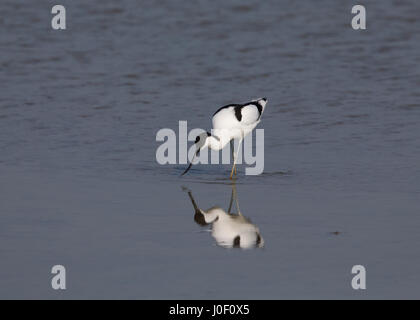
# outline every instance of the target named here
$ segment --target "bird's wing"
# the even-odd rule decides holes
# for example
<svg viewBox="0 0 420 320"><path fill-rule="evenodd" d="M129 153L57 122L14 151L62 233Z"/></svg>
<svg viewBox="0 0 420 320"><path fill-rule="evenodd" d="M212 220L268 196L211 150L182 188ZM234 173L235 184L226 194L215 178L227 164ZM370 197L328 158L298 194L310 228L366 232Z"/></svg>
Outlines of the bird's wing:
<svg viewBox="0 0 420 320"><path fill-rule="evenodd" d="M230 129L234 127L238 123L236 118L235 117L234 105L229 107L225 107L221 109L217 110L219 111L214 114L212 121L213 129Z"/></svg>
<svg viewBox="0 0 420 320"><path fill-rule="evenodd" d="M218 109L213 115L214 116L220 112L222 111L226 111L226 109L231 109L235 107L239 107L242 105L236 104L230 104L223 106Z"/></svg>
<svg viewBox="0 0 420 320"><path fill-rule="evenodd" d="M255 104L247 104L249 105L244 105L241 109L241 114L242 116L241 123L249 125L256 123L260 118L261 113L260 112L258 108Z"/></svg>

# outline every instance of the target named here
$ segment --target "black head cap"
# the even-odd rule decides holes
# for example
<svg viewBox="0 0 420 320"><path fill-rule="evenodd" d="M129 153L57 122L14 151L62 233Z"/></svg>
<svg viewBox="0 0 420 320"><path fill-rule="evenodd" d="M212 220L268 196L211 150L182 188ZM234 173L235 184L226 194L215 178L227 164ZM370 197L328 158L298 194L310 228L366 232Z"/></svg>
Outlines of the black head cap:
<svg viewBox="0 0 420 320"><path fill-rule="evenodd" d="M204 226L208 225L208 224L205 219L204 215L199 211L196 211L194 217L194 221L201 226Z"/></svg>

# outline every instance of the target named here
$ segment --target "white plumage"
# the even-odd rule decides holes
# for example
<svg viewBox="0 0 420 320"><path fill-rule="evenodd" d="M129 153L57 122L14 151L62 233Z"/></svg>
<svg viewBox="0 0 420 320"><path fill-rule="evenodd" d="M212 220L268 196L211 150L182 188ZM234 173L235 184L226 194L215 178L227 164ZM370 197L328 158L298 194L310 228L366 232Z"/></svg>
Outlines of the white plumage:
<svg viewBox="0 0 420 320"><path fill-rule="evenodd" d="M218 245L227 248L262 248L264 245L264 241L261 235L259 228L241 213L238 202L236 188L234 184L232 184L232 193L228 212L219 207L213 207L207 210L200 209L193 198L191 191L187 191L195 211L194 219L199 225L204 226L211 225L211 233L213 237ZM231 213L233 202L234 200L238 213L236 214Z"/></svg>
<svg viewBox="0 0 420 320"><path fill-rule="evenodd" d="M240 138L245 136L255 128L261 120L262 112L263 114L267 101L266 97L243 104L233 104L227 105L218 109L213 116L212 121L215 136L218 132L223 136L223 131L228 131L228 134L233 138Z"/></svg>
<svg viewBox="0 0 420 320"><path fill-rule="evenodd" d="M214 114L212 118L213 129L211 133L207 132L197 136L195 143L196 145L196 154L198 154L200 150L207 147L214 150L219 150L225 147L227 143L231 142L235 139L239 139L238 151L239 151L243 138L250 133L258 124L265 109L267 102L267 98L261 98L242 104L229 104L218 109ZM233 154L234 158L234 162L230 177L232 179L233 173L236 172L236 161L238 154ZM184 173L185 174L191 167L192 161Z"/></svg>

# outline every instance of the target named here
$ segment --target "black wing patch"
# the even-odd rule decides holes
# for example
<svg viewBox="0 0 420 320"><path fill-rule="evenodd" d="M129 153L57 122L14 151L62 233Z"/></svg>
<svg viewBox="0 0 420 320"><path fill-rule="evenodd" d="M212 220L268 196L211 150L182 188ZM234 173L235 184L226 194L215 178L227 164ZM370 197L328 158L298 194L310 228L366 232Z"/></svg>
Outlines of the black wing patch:
<svg viewBox="0 0 420 320"><path fill-rule="evenodd" d="M252 104L256 106L258 108L259 116L260 118L263 110L263 107L257 102L253 102Z"/></svg>
<svg viewBox="0 0 420 320"><path fill-rule="evenodd" d="M240 107L243 105L237 104L230 104L219 108L213 115L213 116L215 115L222 110L230 107Z"/></svg>
<svg viewBox="0 0 420 320"><path fill-rule="evenodd" d="M235 248L239 248L240 246L240 237L239 235L235 237L233 241L233 247Z"/></svg>
<svg viewBox="0 0 420 320"><path fill-rule="evenodd" d="M220 111L227 108L232 107L234 108L235 116L239 122L240 121L242 120L242 115L241 111L243 107L250 105L253 105L257 107L259 113L259 117L261 117L261 114L263 109L261 105L256 101L252 101L244 104L232 104L226 105L218 109L213 115L213 116L217 114Z"/></svg>
<svg viewBox="0 0 420 320"><path fill-rule="evenodd" d="M261 237L259 233L257 233L257 237L256 244L258 247L261 243Z"/></svg>
<svg viewBox="0 0 420 320"><path fill-rule="evenodd" d="M242 106L238 106L234 108L235 112L235 116L239 122L240 121L242 120L242 116L241 109L242 111Z"/></svg>

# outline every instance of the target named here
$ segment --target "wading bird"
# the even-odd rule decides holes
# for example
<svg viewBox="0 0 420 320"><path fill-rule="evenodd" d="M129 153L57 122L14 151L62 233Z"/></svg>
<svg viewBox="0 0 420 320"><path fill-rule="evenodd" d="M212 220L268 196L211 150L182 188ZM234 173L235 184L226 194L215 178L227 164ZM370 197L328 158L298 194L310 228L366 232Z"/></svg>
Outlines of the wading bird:
<svg viewBox="0 0 420 320"><path fill-rule="evenodd" d="M218 109L214 114L212 118L213 129L212 133L208 132L203 133L196 137L195 143L196 149L194 156L189 165L182 175L188 172L192 165L195 157L198 155L201 150L207 147L214 150L222 150L229 142L234 160L230 176L231 180L232 179L234 172L236 176L236 162L238 157L241 144L245 136L249 134L259 123L267 102L267 98L260 98L244 104L229 104ZM234 138L239 140L238 148L236 154L234 153L233 142Z"/></svg>
<svg viewBox="0 0 420 320"><path fill-rule="evenodd" d="M228 212L219 207L213 207L207 210L200 209L193 198L191 191L185 188L183 189L187 191L195 211L194 219L196 223L202 226L211 225L211 232L213 237L218 245L227 248L241 248L245 249L252 248L262 248L264 245L264 241L257 226L251 223L249 219L243 216L239 208L237 194L235 184L232 184L232 193ZM234 200L238 214L231 213Z"/></svg>

